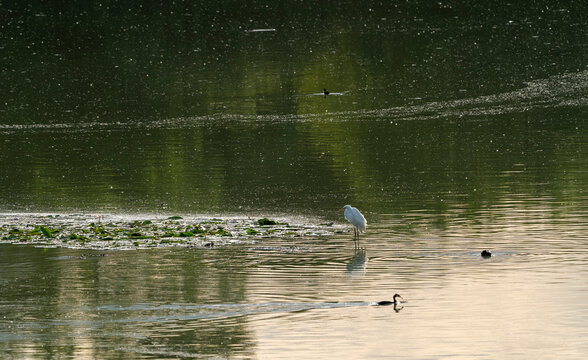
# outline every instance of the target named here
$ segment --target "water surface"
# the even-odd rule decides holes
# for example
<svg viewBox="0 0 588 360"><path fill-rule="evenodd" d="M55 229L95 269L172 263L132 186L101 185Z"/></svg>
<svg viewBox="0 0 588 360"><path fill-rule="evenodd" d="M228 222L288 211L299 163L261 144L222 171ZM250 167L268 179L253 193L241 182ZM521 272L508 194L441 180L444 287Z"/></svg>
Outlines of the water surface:
<svg viewBox="0 0 588 360"><path fill-rule="evenodd" d="M32 247L31 243L0 245L0 353L9 358L389 358L585 358L588 354L587 252L588 240L588 75L586 11L583 3L555 6L550 2L527 4L450 3L413 1L405 4L338 2L338 6L304 1L282 4L223 2L165 5L113 1L62 7L52 4L4 4L0 46L3 86L0 96L0 213L24 214L20 220L0 224L7 229L39 213L62 216L161 217L244 218L271 217L334 225L343 232L241 239L216 247L149 249L123 251ZM369 228L355 254L350 232L337 210L347 202L363 210ZM389 299L399 292L407 301L397 308L372 306L375 301ZM479 257L482 249L493 251L490 260Z"/></svg>

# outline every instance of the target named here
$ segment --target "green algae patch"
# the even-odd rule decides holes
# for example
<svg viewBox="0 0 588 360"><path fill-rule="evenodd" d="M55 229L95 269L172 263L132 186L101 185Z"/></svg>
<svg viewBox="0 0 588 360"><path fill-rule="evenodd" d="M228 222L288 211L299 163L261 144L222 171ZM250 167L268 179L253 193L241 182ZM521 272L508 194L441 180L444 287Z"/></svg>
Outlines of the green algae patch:
<svg viewBox="0 0 588 360"><path fill-rule="evenodd" d="M53 236L51 231L45 226L40 226L40 230L45 237L48 238L52 238Z"/></svg>
<svg viewBox="0 0 588 360"><path fill-rule="evenodd" d="M232 236L232 234L228 231L225 229L221 227L219 227L216 231L215 235L216 234L222 236Z"/></svg>
<svg viewBox="0 0 588 360"><path fill-rule="evenodd" d="M274 238L282 237L291 242L294 237L323 236L338 233L338 227L307 224L291 225L280 221L264 218L259 220L245 216L240 218L198 217L183 217L178 216L145 218L117 215L87 215L81 214L50 217L34 214L0 214L0 243L24 244L43 247L62 247L86 249L129 249L182 246L191 248L210 247L212 243L216 247L241 242L257 242L269 237Z"/></svg>
<svg viewBox="0 0 588 360"><path fill-rule="evenodd" d="M276 221L268 219L269 218L264 218L257 220L257 221L260 226L269 226L278 224L276 222Z"/></svg>

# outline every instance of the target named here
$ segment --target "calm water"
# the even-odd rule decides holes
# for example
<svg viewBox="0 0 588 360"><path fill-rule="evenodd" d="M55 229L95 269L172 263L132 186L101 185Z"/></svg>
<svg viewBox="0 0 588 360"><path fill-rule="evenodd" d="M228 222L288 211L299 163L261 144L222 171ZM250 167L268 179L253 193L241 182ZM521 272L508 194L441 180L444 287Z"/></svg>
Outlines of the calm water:
<svg viewBox="0 0 588 360"><path fill-rule="evenodd" d="M441 358L586 358L588 354L588 30L585 6L580 2L565 7L486 4L463 5L415 1L410 4L370 4L341 1L338 6L304 1L281 4L223 2L167 6L115 1L59 7L46 4L2 5L0 60L3 83L0 93L0 212L73 214L77 213L289 217L316 222L343 221L336 210L348 202L361 209L370 223L359 252L355 254L350 232L324 237L270 238L209 249L171 249L90 252L65 249L45 249L22 245L0 245L0 356L10 358ZM407 302L395 308L371 306L371 302L388 299L399 292ZM489 260L478 256L484 248L494 252Z"/></svg>

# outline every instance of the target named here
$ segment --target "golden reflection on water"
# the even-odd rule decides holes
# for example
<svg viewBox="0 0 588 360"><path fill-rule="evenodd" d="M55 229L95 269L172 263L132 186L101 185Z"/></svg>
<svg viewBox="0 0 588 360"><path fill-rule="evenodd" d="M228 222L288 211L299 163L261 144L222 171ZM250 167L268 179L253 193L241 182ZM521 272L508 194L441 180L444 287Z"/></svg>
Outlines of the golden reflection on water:
<svg viewBox="0 0 588 360"><path fill-rule="evenodd" d="M80 251L3 246L3 302L17 311L2 310L2 323L18 323L10 335L0 331L2 349L9 354L34 358L65 352L80 359L106 356L137 357L168 357L217 356L231 358L344 358L355 359L379 357L427 358L462 356L482 358L531 357L541 359L553 358L553 353L568 358L579 358L588 353L586 337L587 300L586 276L588 269L585 257L587 244L574 235L561 242L541 240L558 235L556 231L521 218L511 218L517 233L473 237L466 228L448 227L447 234L440 231L411 234L394 232L394 217L383 216L381 221L375 221L362 239L362 250L355 252L350 232L327 238L265 239L263 245L239 244L216 249L188 249L125 251L110 251L107 256L80 258ZM401 307L372 306L375 301L391 300L393 293L400 293L406 301ZM494 256L483 260L479 251L490 246ZM534 238L536 225L543 229L541 238Z"/></svg>
<svg viewBox="0 0 588 360"><path fill-rule="evenodd" d="M587 354L585 321L577 319L578 315L585 320L587 312L574 301L576 291L587 292L579 286L568 287L570 282L585 285L586 268L563 284L560 274L505 262L495 267L481 261L480 264L450 270L444 278L432 278L422 283L413 279L394 279L403 288L402 293L409 300L398 314L390 308L378 307L359 307L351 309L317 310L254 322L254 329L257 340L257 353L260 358L338 358L358 359L396 356L414 359L463 356L487 358L524 357L551 359L556 354L565 358L581 358ZM385 296L391 285L390 281L368 281L370 286L359 286L360 290L377 289L368 296Z"/></svg>

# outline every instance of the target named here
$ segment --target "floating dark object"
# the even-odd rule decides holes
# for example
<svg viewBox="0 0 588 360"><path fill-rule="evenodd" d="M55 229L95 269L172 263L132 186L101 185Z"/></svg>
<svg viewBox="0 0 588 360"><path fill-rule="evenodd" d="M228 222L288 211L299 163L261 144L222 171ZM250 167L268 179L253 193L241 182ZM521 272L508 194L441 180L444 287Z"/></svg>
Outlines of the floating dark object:
<svg viewBox="0 0 588 360"><path fill-rule="evenodd" d="M325 87L323 92L325 96L329 95L330 93Z"/></svg>
<svg viewBox="0 0 588 360"><path fill-rule="evenodd" d="M207 242L209 243L205 243L204 246L205 247L210 247L210 248L214 247L214 243L212 242Z"/></svg>
<svg viewBox="0 0 588 360"><path fill-rule="evenodd" d="M488 258L492 256L491 252L487 250L483 250L481 253L481 256L484 258Z"/></svg>
<svg viewBox="0 0 588 360"><path fill-rule="evenodd" d="M376 304L379 306L395 305L400 303L400 301L396 299L399 298L403 299L401 298L403 297L398 294L395 294L392 301L386 300L377 302Z"/></svg>

